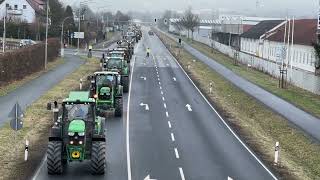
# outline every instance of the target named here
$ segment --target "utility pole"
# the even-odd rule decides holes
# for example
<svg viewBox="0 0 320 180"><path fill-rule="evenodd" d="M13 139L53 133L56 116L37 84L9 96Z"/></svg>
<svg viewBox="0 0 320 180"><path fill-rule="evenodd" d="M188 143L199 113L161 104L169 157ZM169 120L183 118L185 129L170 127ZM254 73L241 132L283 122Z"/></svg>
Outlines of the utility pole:
<svg viewBox="0 0 320 180"><path fill-rule="evenodd" d="M5 53L5 49L6 35L6 25L7 11L7 7L5 7L5 15L3 19L4 25L3 37L2 41L2 45L3 53Z"/></svg>
<svg viewBox="0 0 320 180"><path fill-rule="evenodd" d="M48 51L47 53L48 49L48 30L49 18L48 13L49 15L49 0L47 0L47 5L46 9L47 7L46 11L47 15L46 13L46 35L45 50L45 64L44 66L46 70L47 68L47 61Z"/></svg>
<svg viewBox="0 0 320 180"><path fill-rule="evenodd" d="M79 8L79 12L78 19L79 21L78 24L79 22L78 27L78 33L80 33L80 29L81 19L81 2ZM80 42L80 38L78 34L78 37L77 50L79 54Z"/></svg>

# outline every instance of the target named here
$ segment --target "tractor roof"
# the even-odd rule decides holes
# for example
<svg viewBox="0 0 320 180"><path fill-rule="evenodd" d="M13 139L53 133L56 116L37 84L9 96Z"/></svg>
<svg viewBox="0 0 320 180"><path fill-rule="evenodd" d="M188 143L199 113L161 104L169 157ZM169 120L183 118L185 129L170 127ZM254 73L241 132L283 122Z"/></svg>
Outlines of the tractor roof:
<svg viewBox="0 0 320 180"><path fill-rule="evenodd" d="M90 93L87 91L72 91L69 93L69 97L63 100L65 101L62 102L66 102L83 103L93 103L96 101L92 98L89 97Z"/></svg>
<svg viewBox="0 0 320 180"><path fill-rule="evenodd" d="M95 72L94 75L120 75L118 74L120 73L116 72L111 71L113 72L109 71L105 71L101 72Z"/></svg>
<svg viewBox="0 0 320 180"><path fill-rule="evenodd" d="M120 56L116 56L118 57L107 57L108 60L124 60L124 57Z"/></svg>

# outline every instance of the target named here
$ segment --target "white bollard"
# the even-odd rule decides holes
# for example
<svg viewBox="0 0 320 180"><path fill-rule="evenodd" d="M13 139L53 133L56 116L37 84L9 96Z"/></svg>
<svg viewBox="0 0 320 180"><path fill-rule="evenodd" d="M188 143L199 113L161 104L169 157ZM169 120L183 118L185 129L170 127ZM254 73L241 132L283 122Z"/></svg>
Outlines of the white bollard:
<svg viewBox="0 0 320 180"><path fill-rule="evenodd" d="M213 84L211 82L210 84L209 91L210 95L212 92L212 88Z"/></svg>
<svg viewBox="0 0 320 180"><path fill-rule="evenodd" d="M82 90L82 85L83 81L84 80L80 79L80 90Z"/></svg>
<svg viewBox="0 0 320 180"><path fill-rule="evenodd" d="M274 164L277 165L278 165L279 159L279 151L280 149L279 142L276 142L275 149L275 155Z"/></svg>
<svg viewBox="0 0 320 180"><path fill-rule="evenodd" d="M24 161L27 161L28 159L29 143L29 142L30 141L26 140L25 148L25 152Z"/></svg>

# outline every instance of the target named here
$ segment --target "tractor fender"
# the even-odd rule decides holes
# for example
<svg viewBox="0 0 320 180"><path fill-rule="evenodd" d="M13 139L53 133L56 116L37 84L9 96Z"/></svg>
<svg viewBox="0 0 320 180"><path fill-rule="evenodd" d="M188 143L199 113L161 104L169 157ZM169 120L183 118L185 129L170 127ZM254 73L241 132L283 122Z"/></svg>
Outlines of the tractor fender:
<svg viewBox="0 0 320 180"><path fill-rule="evenodd" d="M50 132L49 141L62 141L61 134L61 127L57 127L55 126L51 128Z"/></svg>

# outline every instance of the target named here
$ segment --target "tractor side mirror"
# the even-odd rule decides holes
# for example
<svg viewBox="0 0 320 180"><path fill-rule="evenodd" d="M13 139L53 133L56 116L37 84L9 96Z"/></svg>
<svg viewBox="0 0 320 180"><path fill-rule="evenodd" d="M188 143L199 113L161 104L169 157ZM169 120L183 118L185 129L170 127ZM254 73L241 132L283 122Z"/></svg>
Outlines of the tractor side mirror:
<svg viewBox="0 0 320 180"><path fill-rule="evenodd" d="M52 109L51 103L47 103L47 110L51 111Z"/></svg>

